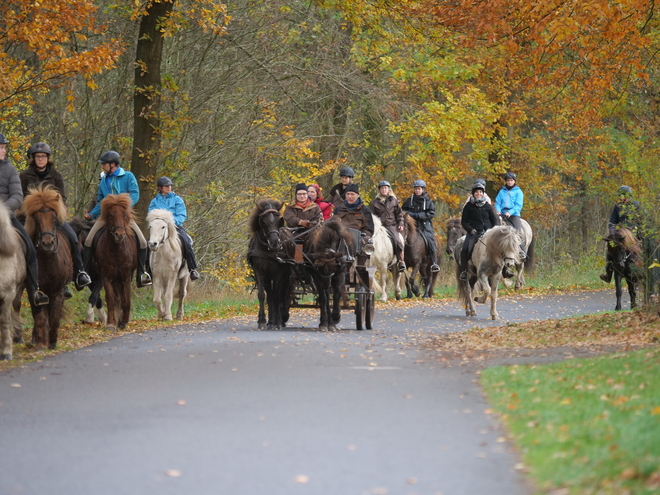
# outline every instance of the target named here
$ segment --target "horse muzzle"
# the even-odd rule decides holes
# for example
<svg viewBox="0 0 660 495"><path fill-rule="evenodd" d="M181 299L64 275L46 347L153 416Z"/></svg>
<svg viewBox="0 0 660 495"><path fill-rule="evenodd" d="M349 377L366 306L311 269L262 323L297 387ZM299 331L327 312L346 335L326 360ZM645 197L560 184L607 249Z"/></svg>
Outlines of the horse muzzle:
<svg viewBox="0 0 660 495"><path fill-rule="evenodd" d="M156 252L158 249L160 245L160 243L151 241L149 241L148 244L149 249L153 252Z"/></svg>

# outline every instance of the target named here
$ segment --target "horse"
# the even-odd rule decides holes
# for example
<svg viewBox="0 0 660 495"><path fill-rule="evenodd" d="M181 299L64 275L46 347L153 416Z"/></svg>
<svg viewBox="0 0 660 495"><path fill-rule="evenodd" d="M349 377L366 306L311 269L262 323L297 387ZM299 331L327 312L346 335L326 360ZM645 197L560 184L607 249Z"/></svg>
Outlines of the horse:
<svg viewBox="0 0 660 495"><path fill-rule="evenodd" d="M22 211L25 216L25 228L36 248L39 275L39 287L49 298L49 304L45 307L33 308L33 323L32 343L38 347L56 348L63 307L65 286L73 278L73 260L68 239L57 228L66 221L67 211L61 195L53 186L40 184L37 188L31 186L22 206Z"/></svg>
<svg viewBox="0 0 660 495"><path fill-rule="evenodd" d="M522 218L520 219L522 230L520 233L522 238L521 244L524 244L526 259L515 265L517 274L514 289L519 290L525 286L524 271L530 272L533 270L535 261L535 243L532 229L528 222ZM500 215L501 225L511 225L506 218ZM504 281L505 286L509 287L510 285L509 279L505 278Z"/></svg>
<svg viewBox="0 0 660 495"><path fill-rule="evenodd" d="M460 265L460 255L465 237L460 238L454 249L455 273L458 289L458 301L466 307L466 316L475 316L476 312L472 300L472 291L473 287L482 292L481 296L474 299L484 305L490 295L491 301L490 312L492 319L496 320L499 316L496 309L497 297L497 288L504 267L510 267L521 262L520 257L520 247L521 239L520 234L511 226L497 226L488 230L476 243L472 253L471 259L468 263L469 281L461 281L460 276L463 269Z"/></svg>
<svg viewBox="0 0 660 495"><path fill-rule="evenodd" d="M137 266L137 256L138 250L137 241L129 224L133 217L133 213L130 196L125 193L117 195L108 195L101 201L101 220L105 222L105 227L97 238L93 254L95 266L102 279L105 292L107 311L107 316L106 330L112 331L125 328L130 319L131 303L131 281ZM119 314L117 319L116 310Z"/></svg>
<svg viewBox="0 0 660 495"><path fill-rule="evenodd" d="M107 314L105 310L101 296L101 291L103 287L103 282L94 264L90 263L86 270L92 281L88 287L90 291L90 295L88 298L88 306L85 318L83 319L83 323L88 324L93 324L95 320L95 313L100 323L105 325L107 321ZM82 250L85 241L91 229L92 225L77 217L73 217L69 223L78 237L78 247Z"/></svg>
<svg viewBox="0 0 660 495"><path fill-rule="evenodd" d="M282 202L272 199L259 200L250 217L248 223L251 234L247 257L248 262L253 269L259 302L258 329L279 329L285 326L289 318L291 273L291 265L283 261L280 257L283 248L282 239L282 234L284 230L284 220L281 214ZM266 319L265 303L268 307L268 319Z"/></svg>
<svg viewBox="0 0 660 495"><path fill-rule="evenodd" d="M404 255L405 262L407 267L412 269L412 273L405 272L405 280L407 292L407 298L411 298L414 293L417 297L421 294L419 286L416 282L417 275L420 274L421 282L425 285L423 298L429 298L433 296L434 289L437 279L438 273L431 271L432 261L427 248L427 242L417 229L416 221L406 213L404 211L404 236L406 240L405 244Z"/></svg>
<svg viewBox="0 0 660 495"><path fill-rule="evenodd" d="M618 311L622 309L622 279L625 278L627 285L630 298L631 309L636 308L636 287L638 280L637 264L641 262L641 255L642 251L639 241L631 230L627 228L618 228L616 232L602 239L607 242L607 248L608 258L611 260L615 285L616 301L615 310Z"/></svg>
<svg viewBox="0 0 660 495"><path fill-rule="evenodd" d="M445 228L446 234L446 246L445 251L453 261L454 249L456 244L461 237L466 235L466 231L462 226L461 217L452 217L447 220Z"/></svg>
<svg viewBox="0 0 660 495"><path fill-rule="evenodd" d="M396 299L401 299L401 292L400 281L402 277L402 273L397 269L398 258L395 252L393 241L388 229L382 225L380 218L374 215L373 217L374 227L373 241L374 251L369 260L369 264L376 266L380 277L380 284L378 278L374 278L375 291L381 294L380 300L385 303L388 297L387 290L388 271L392 273L394 283Z"/></svg>
<svg viewBox="0 0 660 495"><path fill-rule="evenodd" d="M176 314L176 319L182 319L184 315L184 301L187 294L187 288L190 281L190 277L186 262L183 258L182 248L172 213L168 210L162 209L153 209L148 214L146 219L150 233L148 244L151 253L150 264L153 277L153 300L158 312L158 318L162 320L173 320L171 309L175 289L178 280L178 306Z"/></svg>
<svg viewBox="0 0 660 495"><path fill-rule="evenodd" d="M348 270L356 252L355 239L352 233L342 225L341 218L334 216L310 232L304 246L304 252L311 265L308 269L318 293L318 300L320 308L320 318L319 331L336 331L341 317L341 302ZM332 304L330 300L332 295Z"/></svg>

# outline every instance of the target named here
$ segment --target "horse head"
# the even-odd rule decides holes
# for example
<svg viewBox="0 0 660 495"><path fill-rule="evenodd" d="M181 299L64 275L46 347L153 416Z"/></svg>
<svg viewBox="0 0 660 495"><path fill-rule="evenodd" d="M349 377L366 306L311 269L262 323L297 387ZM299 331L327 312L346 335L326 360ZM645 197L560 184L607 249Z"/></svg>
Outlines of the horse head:
<svg viewBox="0 0 660 495"><path fill-rule="evenodd" d="M22 210L26 217L25 227L34 242L36 248L53 254L57 253L59 246L58 242L57 229L66 219L66 209L60 193L53 186L40 184L38 187L30 187L28 196L26 197L22 206Z"/></svg>
<svg viewBox="0 0 660 495"><path fill-rule="evenodd" d="M466 235L466 231L463 229L460 218L456 217L448 219L446 226L447 239L446 252L453 259L454 248L459 240L462 236Z"/></svg>
<svg viewBox="0 0 660 495"><path fill-rule="evenodd" d="M283 225L283 219L280 214L279 210L271 206L260 213L259 218L260 233L266 240L266 245L270 251L276 251L282 249L282 244L279 230Z"/></svg>
<svg viewBox="0 0 660 495"><path fill-rule="evenodd" d="M160 246L173 239L177 239L177 235L176 227L172 213L170 211L163 209L154 209L149 212L146 219L150 233L148 241L148 246L151 251L154 252L158 250Z"/></svg>

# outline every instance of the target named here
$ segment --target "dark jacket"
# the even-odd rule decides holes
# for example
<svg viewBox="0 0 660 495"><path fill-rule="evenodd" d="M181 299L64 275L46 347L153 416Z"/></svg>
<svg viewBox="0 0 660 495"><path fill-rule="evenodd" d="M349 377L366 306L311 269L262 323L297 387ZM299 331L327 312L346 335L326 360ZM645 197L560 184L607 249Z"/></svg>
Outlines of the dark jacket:
<svg viewBox="0 0 660 495"><path fill-rule="evenodd" d="M0 162L0 198L5 204L9 210L12 217L15 216L15 212L22 206L23 196L19 175L16 169L11 163L9 159L5 159Z"/></svg>
<svg viewBox="0 0 660 495"><path fill-rule="evenodd" d="M425 191L422 195L413 195L406 199L402 207L403 211L406 211L410 216L416 220L418 231L423 232L434 233L432 222L432 220L435 215L435 207L433 202Z"/></svg>
<svg viewBox="0 0 660 495"><path fill-rule="evenodd" d="M51 161L49 162L44 172L40 174L37 169L36 165L33 163L25 170L20 173L20 178L23 195L24 197L29 194L28 190L30 186L36 187L40 184L51 185L57 189L65 204L67 198L63 179L60 173L55 168Z"/></svg>
<svg viewBox="0 0 660 495"><path fill-rule="evenodd" d="M644 214L641 204L637 201L631 201L627 203L619 202L614 206L608 224L609 232L613 234L617 227L622 227L637 230L636 235L640 236L642 234L639 231L643 224Z"/></svg>
<svg viewBox="0 0 660 495"><path fill-rule="evenodd" d="M362 202L361 198L358 198L358 205L352 209L344 202L335 209L334 215L340 217L344 226L353 229L358 230L366 234L370 237L373 236L374 230L373 220L371 211L367 205Z"/></svg>
<svg viewBox="0 0 660 495"><path fill-rule="evenodd" d="M473 230L476 230L480 234L491 228L500 224L499 220L492 206L486 202L481 206L477 206L472 200L465 205L462 213L461 224L468 234Z"/></svg>
<svg viewBox="0 0 660 495"><path fill-rule="evenodd" d="M379 194L370 204L370 209L374 215L378 216L384 226L389 228L392 227L396 228L404 225L403 213L398 200L395 195L390 195L385 198Z"/></svg>
<svg viewBox="0 0 660 495"><path fill-rule="evenodd" d="M339 183L332 187L328 195L325 200L331 203L336 207L340 206L345 200L345 191L346 185L345 187L343 183Z"/></svg>
<svg viewBox="0 0 660 495"><path fill-rule="evenodd" d="M311 223L317 223L323 220L323 216L319 206L315 203L310 201L308 206L302 207L296 203L289 204L285 209L283 216L288 227L293 228L299 227L300 220L307 220Z"/></svg>

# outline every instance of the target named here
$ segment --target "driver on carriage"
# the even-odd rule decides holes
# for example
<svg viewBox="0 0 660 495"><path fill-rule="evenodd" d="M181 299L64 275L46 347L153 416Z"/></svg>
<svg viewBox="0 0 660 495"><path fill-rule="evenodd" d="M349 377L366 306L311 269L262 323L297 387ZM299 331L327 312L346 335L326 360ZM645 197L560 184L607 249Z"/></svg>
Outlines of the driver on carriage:
<svg viewBox="0 0 660 495"><path fill-rule="evenodd" d="M19 175L12 163L7 157L7 146L9 142L4 135L0 132L0 198L9 210L12 227L20 234L26 248L25 256L27 268L26 279L26 285L29 302L33 308L49 304L49 297L39 289L38 265L36 251L33 243L22 224L16 217L15 212L22 206L23 196Z"/></svg>
<svg viewBox="0 0 660 495"><path fill-rule="evenodd" d="M369 254L373 253L373 243L374 225L371 211L364 203L360 197L359 192L359 187L355 184L348 184L345 191L345 200L335 210L334 215L339 217L345 227L361 232L363 241L363 245L371 245L371 249L364 249L363 246L356 246L356 253L367 252L364 254Z"/></svg>
<svg viewBox="0 0 660 495"><path fill-rule="evenodd" d="M319 206L308 198L308 188L303 182L296 185L295 196L295 201L286 206L283 216L287 226L295 231L297 239L303 239L307 237L309 230L323 220L323 215Z"/></svg>
<svg viewBox="0 0 660 495"><path fill-rule="evenodd" d="M403 212L399 204L399 200L394 194L391 189L391 184L387 181L382 181L378 184L379 194L374 198L369 206L373 214L379 217L383 226L387 228L394 242L395 252L399 260L397 267L400 272L407 270L404 259L404 241L402 233L404 230L404 221Z"/></svg>
<svg viewBox="0 0 660 495"><path fill-rule="evenodd" d="M524 199L524 195L520 187L516 185L517 177L515 173L511 172L507 172L504 176L505 183L502 187L497 196L494 205L496 213L499 215L523 236L523 232L520 214L523 207ZM526 261L527 254L525 248L524 239L520 246L520 257L522 262Z"/></svg>
<svg viewBox="0 0 660 495"><path fill-rule="evenodd" d="M167 177L160 177L157 181L157 187L158 193L151 202L148 208L148 212L154 209L163 209L171 212L181 244L184 258L186 262L189 272L191 281L199 280L200 275L197 269L197 264L193 249L193 242L183 225L187 218L187 211L186 206L182 198L172 191L173 183L171 179Z"/></svg>
<svg viewBox="0 0 660 495"><path fill-rule="evenodd" d="M464 206L462 214L461 223L466 232L460 256L460 264L461 272L459 278L463 281L468 281L468 262L470 259L475 245L479 238L489 229L500 224L499 220L492 206L485 199L485 187L479 182L475 182L472 187L472 194L468 203Z"/></svg>
<svg viewBox="0 0 660 495"><path fill-rule="evenodd" d="M139 187L133 172L125 171L120 165L120 155L114 151L105 151L98 161L101 165L104 175L99 184L96 204L90 212L85 214L85 220L96 220L86 239L83 252L83 258L84 266L87 267L92 257L94 239L105 223L99 219L101 212L101 202L107 195L129 193L133 206L139 201ZM146 239L135 221L131 219L129 225L136 237L138 242L137 284L139 288L153 284L151 278L146 271L148 249Z"/></svg>
<svg viewBox="0 0 660 495"><path fill-rule="evenodd" d="M424 237L431 262L431 271L435 273L439 272L440 268L437 262L437 247L432 220L435 215L435 205L426 192L426 184L424 180L419 179L414 181L413 186L413 195L406 199L402 207L403 211L407 212L409 216L416 221L418 232Z"/></svg>
<svg viewBox="0 0 660 495"><path fill-rule="evenodd" d="M619 201L615 205L610 216L608 224L609 238L614 239L616 233L619 228L627 228L633 231L637 239L641 240L643 234L642 229L643 220L645 215L641 204L637 201L632 201L633 193L632 188L626 185L621 185L618 190ZM606 283L610 283L613 275L613 261L608 253L606 257L605 273L598 276Z"/></svg>

